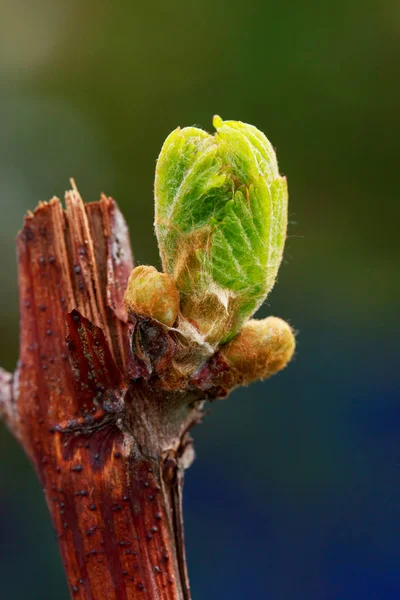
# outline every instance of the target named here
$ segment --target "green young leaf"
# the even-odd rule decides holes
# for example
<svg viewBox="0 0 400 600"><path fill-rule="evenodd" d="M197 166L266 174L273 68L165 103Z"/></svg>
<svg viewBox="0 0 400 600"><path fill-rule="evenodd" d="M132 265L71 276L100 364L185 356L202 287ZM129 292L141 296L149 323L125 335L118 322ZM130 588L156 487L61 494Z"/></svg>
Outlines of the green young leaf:
<svg viewBox="0 0 400 600"><path fill-rule="evenodd" d="M245 321L253 315L273 286L281 260L286 235L287 219L287 192L286 179L280 176L273 147L263 133L253 126L235 121L225 121L215 116L214 123L217 132L214 136L194 127L174 130L166 139L157 162L155 185L156 212L155 225L164 271L172 276L181 294L181 313L194 324L206 340L213 345L226 342L237 333Z"/></svg>

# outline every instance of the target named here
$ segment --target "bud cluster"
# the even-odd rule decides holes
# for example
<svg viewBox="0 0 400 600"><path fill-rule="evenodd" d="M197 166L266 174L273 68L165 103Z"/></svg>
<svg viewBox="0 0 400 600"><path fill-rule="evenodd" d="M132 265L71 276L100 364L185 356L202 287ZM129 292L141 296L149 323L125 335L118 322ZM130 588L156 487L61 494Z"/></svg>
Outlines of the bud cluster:
<svg viewBox="0 0 400 600"><path fill-rule="evenodd" d="M218 348L237 375L237 382L245 384L257 379L265 378L283 368L293 355L295 343L291 327L281 320L273 317L260 321L249 320L265 299L274 284L282 257L287 227L287 191L286 178L280 176L274 149L263 133L253 126L237 121L224 121L219 117L214 117L215 135L194 127L178 128L167 137L157 162L155 182L155 226L163 268L162 274L150 266L138 266L132 273L125 296L127 311L149 317L181 335L181 344L188 355L193 347L193 363L185 356L185 368L193 371Z"/></svg>

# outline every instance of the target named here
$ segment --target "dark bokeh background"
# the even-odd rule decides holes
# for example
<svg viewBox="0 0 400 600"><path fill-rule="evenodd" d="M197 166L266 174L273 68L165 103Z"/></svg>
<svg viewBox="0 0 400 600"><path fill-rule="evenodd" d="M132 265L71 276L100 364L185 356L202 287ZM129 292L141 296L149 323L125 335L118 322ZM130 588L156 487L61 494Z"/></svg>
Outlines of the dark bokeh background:
<svg viewBox="0 0 400 600"><path fill-rule="evenodd" d="M11 371L17 358L18 320L14 238L26 210L54 194L62 196L73 174L85 199L94 201L102 190L116 197L128 221L138 263L160 264L152 228L153 208L152 185L156 157L166 135L178 125L196 124L210 130L213 113L253 123L266 133L277 148L281 171L288 176L290 196L290 233L278 283L261 313L285 317L299 330L297 360L274 380L235 392L228 400L215 405L205 423L195 431L198 458L186 478L185 509L188 554L194 600L321 600L387 600L400 598L400 516L399 231L399 115L400 3L396 0L357 0L277 2L266 0L190 0L173 2L0 0L0 247L1 283L0 306L0 363ZM0 431L0 596L6 600L66 600L68 596L58 553L41 491L27 459L3 426Z"/></svg>

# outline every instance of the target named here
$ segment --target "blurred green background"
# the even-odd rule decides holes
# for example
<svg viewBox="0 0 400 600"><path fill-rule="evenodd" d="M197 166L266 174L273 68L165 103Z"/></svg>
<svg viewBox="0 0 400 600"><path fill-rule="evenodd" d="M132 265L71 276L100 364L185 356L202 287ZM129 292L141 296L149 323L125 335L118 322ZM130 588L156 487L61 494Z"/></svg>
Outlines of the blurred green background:
<svg viewBox="0 0 400 600"><path fill-rule="evenodd" d="M0 364L12 371L18 355L18 314L14 239L26 210L55 194L62 197L73 175L85 200L96 200L102 190L116 198L127 219L137 263L160 264L153 229L153 180L156 157L167 134L176 127L195 124L211 131L212 114L252 123L265 132L277 149L281 172L288 176L290 199L289 235L279 281L260 315L274 314L289 320L299 332L296 361L273 380L234 392L229 400L214 405L204 424L195 431L198 459L186 476L185 511L189 565L194 599L318 600L393 599L400 598L400 385L398 344L400 295L399 262L399 115L400 3L396 0L359 0L276 2L265 0L191 0L171 2L19 0L0 0L0 251L1 267L0 326ZM6 600L68 600L67 588L42 493L27 459L3 425L0 431L0 597Z"/></svg>

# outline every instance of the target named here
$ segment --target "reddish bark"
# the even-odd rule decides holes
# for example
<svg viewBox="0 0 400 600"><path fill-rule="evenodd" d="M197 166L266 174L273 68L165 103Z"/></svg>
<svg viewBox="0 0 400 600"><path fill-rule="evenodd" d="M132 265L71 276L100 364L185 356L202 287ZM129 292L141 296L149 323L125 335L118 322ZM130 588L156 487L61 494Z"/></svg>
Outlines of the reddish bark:
<svg viewBox="0 0 400 600"><path fill-rule="evenodd" d="M93 204L84 205L76 189L67 194L65 212L57 199L39 205L34 214L28 214L17 242L18 251L21 328L19 365L12 381L6 373L0 371L0 406L10 426L32 460L44 489L59 543L72 597L91 600L122 600L143 599L188 600L190 596L184 553L181 501L183 469L191 463L192 451L187 431L201 416L201 398L221 396L227 392L218 380L219 374L226 374L226 363L217 358L190 382L166 377L177 342L158 324L126 313L121 300L133 265L126 224L114 201L105 197Z"/></svg>

